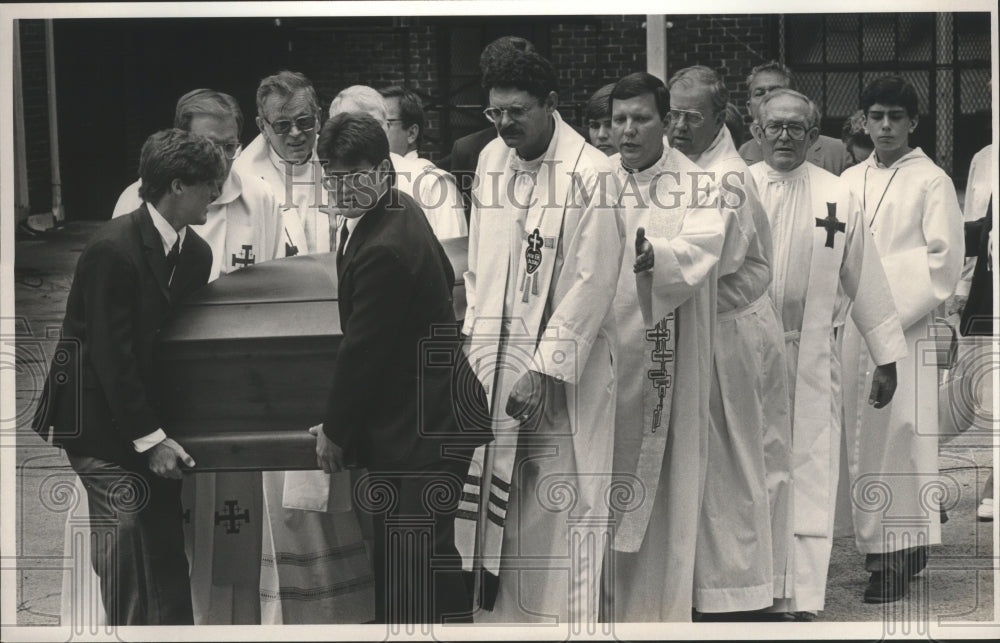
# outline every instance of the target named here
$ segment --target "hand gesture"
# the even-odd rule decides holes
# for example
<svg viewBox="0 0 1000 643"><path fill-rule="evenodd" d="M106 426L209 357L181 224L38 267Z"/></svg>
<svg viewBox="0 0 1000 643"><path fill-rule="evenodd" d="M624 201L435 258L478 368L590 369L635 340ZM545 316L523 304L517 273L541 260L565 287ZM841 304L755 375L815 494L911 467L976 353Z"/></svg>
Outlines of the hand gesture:
<svg viewBox="0 0 1000 643"><path fill-rule="evenodd" d="M643 227L639 227L636 232L635 248L636 254L636 258L633 267L634 274L652 269L654 264L654 251L652 245L645 237L645 231Z"/></svg>
<svg viewBox="0 0 1000 643"><path fill-rule="evenodd" d="M162 477L176 479L181 479L183 474L180 464L190 467L195 467L195 461L176 441L167 438L148 450L148 462L150 470L155 474Z"/></svg>
<svg viewBox="0 0 1000 643"><path fill-rule="evenodd" d="M535 371L529 370L520 377L513 387L506 403L505 411L507 415L520 421L521 424L526 424L540 412L544 401L543 380L543 375Z"/></svg>
<svg viewBox="0 0 1000 643"><path fill-rule="evenodd" d="M877 366L873 375L872 385L868 403L878 409L885 407L893 398L897 385L897 381L896 366L894 362L881 366Z"/></svg>
<svg viewBox="0 0 1000 643"><path fill-rule="evenodd" d="M326 473L336 473L345 469L343 449L327 437L322 429L322 425L317 425L309 428L309 433L316 437L316 443L317 465Z"/></svg>

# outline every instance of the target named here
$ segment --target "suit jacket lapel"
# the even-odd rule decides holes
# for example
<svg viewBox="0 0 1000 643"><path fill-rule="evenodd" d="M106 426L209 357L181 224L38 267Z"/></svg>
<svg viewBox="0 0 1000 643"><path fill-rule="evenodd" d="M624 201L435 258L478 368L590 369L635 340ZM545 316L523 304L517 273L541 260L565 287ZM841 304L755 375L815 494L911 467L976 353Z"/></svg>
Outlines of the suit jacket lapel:
<svg viewBox="0 0 1000 643"><path fill-rule="evenodd" d="M143 244L144 254L159 287L164 297L169 300L169 294L168 273L165 254L162 240L153 223L145 203L136 211L136 218Z"/></svg>
<svg viewBox="0 0 1000 643"><path fill-rule="evenodd" d="M377 226L382 216L385 216L385 205L390 195L388 191L372 210L368 211L359 222L349 237L343 260L338 267L338 276L339 278L343 271L348 266L359 249L364 243L366 239Z"/></svg>

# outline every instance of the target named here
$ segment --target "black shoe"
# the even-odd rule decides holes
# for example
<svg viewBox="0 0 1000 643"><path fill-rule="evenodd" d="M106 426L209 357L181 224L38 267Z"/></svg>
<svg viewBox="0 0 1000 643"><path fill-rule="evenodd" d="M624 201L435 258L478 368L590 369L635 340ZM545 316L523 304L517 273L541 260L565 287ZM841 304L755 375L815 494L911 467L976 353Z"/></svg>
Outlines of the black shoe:
<svg viewBox="0 0 1000 643"><path fill-rule="evenodd" d="M880 572L872 572L868 585L864 593L864 602L871 604L880 604L898 601L905 595L907 586L907 577L899 574L884 574Z"/></svg>
<svg viewBox="0 0 1000 643"><path fill-rule="evenodd" d="M905 567L906 571L910 577L916 576L926 568L928 551L926 546L919 546L905 551Z"/></svg>

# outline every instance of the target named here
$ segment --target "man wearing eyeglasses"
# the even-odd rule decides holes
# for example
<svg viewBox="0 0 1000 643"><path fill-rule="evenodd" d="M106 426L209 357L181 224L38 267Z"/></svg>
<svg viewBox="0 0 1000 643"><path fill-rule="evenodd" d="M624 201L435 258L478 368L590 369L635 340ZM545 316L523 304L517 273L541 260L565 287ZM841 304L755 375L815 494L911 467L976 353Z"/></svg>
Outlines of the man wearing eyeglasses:
<svg viewBox="0 0 1000 643"><path fill-rule="evenodd" d="M239 172L262 178L274 192L283 219L285 256L330 252L328 216L320 183L321 172L314 152L320 114L317 96L312 84L305 76L296 72L282 71L261 80L257 92L257 125L261 132L235 161L234 166Z"/></svg>
<svg viewBox="0 0 1000 643"><path fill-rule="evenodd" d="M615 321L612 309L623 245L621 221L615 202L617 183L609 159L562 120L557 110L556 75L551 63L536 53L507 49L488 62L482 80L491 102L485 113L500 135L481 152L473 194L466 289L468 304L463 332L467 335L470 360L485 387L492 392L493 442L476 450L456 519L456 539L465 569L476 574L481 589L477 622L524 622L595 623L609 507L605 497L610 482L615 393L614 356ZM571 542L594 543L575 550Z"/></svg>
<svg viewBox="0 0 1000 643"><path fill-rule="evenodd" d="M747 110L754 122L759 122L759 106L763 98L772 91L783 88L794 89L794 77L792 71L786 66L776 61L771 61L754 67L747 78L748 90ZM807 153L807 161L825 169L830 172L839 175L854 162L845 145L838 139L819 134L810 146ZM760 145L752 138L739 147L739 153L749 166L764 159Z"/></svg>
<svg viewBox="0 0 1000 643"><path fill-rule="evenodd" d="M808 97L792 90L778 89L763 97L752 133L763 151L765 160L750 167L770 222L775 254L770 292L784 330L793 440L790 453L771 454L773 449L788 449L788 444L768 444L768 475L784 475L774 464L790 463L792 486L792 544L787 550L787 584L777 590L772 611L808 618L823 609L832 540L841 447L840 365L837 338L848 308L877 364L867 403L881 410L891 401L896 387L896 361L906 357L907 348L893 298L872 237L862 218L861 204L844 180L805 160L818 134L819 111Z"/></svg>
<svg viewBox="0 0 1000 643"><path fill-rule="evenodd" d="M185 94L178 100L175 111L174 126L208 138L219 148L226 160L227 176L220 195L209 207L206 223L193 227L212 249L213 260L210 281L235 270L283 255L283 232L277 202L271 188L258 177L234 170L234 161L241 153L240 137L243 124L243 113L233 96L209 89L197 89ZM133 211L143 202L139 196L140 181L136 181L125 189L119 198L112 216L117 217Z"/></svg>
<svg viewBox="0 0 1000 643"><path fill-rule="evenodd" d="M694 608L703 614L759 610L772 605L775 577L783 585L784 565L774 566L773 551L783 552L788 543L772 528L790 524L790 487L786 479L768 489L765 462L765 442L779 439L786 449L791 439L782 329L768 294L773 259L770 227L748 168L739 155L725 122L729 94L718 75L708 67L694 66L677 71L668 82L671 109L666 123L670 145L708 172L718 188L720 209L726 225L725 243L719 261L717 289L717 317L709 410L707 471L699 524L695 562Z"/></svg>

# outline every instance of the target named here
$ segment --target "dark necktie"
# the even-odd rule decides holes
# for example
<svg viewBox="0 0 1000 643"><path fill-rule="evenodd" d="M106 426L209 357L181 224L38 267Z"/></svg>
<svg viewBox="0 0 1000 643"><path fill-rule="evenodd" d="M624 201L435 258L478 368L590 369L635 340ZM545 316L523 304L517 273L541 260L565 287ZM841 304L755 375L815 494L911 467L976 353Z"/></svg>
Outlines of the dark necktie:
<svg viewBox="0 0 1000 643"><path fill-rule="evenodd" d="M348 227L346 221L345 221L341 228L339 242L337 252L337 265L340 266L344 258L346 246L349 235Z"/></svg>
<svg viewBox="0 0 1000 643"><path fill-rule="evenodd" d="M180 247L180 239L179 235L174 244L169 252L166 256L166 261L168 273L168 285L172 280L172 278L179 259Z"/></svg>

